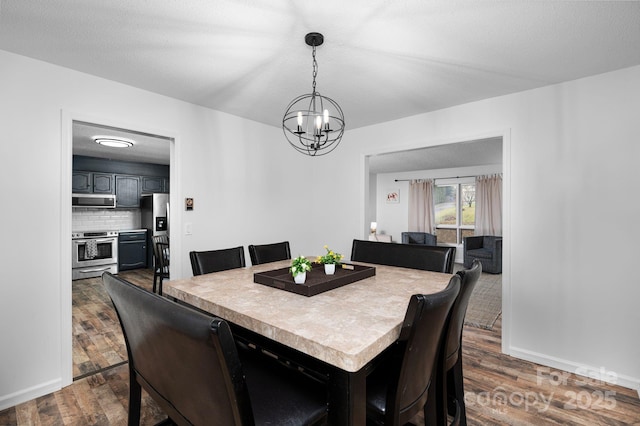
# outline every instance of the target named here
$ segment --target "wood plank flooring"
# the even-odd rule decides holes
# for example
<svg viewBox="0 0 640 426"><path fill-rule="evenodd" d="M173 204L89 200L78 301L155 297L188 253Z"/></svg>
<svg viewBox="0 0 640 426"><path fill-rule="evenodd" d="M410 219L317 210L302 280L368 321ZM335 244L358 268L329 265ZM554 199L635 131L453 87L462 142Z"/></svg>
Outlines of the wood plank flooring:
<svg viewBox="0 0 640 426"><path fill-rule="evenodd" d="M564 424L587 425L640 425L640 400L637 392L516 359L500 353L501 318L491 331L465 326L463 340L465 385L468 425L553 425ZM117 319L99 279L87 279L73 282L74 378L73 384L57 392L23 403L0 412L0 425L126 425L128 402L128 368L124 343ZM153 425L166 418L152 399L143 392L141 425ZM151 270L126 271L119 276L150 290L152 282ZM425 423L420 415L412 421L418 425Z"/></svg>
<svg viewBox="0 0 640 426"><path fill-rule="evenodd" d="M126 347L118 320L109 298L102 286L101 277L72 281L72 316L73 338L73 374L74 380L79 378L86 377L102 369L125 363L127 359ZM130 271L123 271L119 276L149 291L152 289L152 278L153 274L151 270L142 269Z"/></svg>

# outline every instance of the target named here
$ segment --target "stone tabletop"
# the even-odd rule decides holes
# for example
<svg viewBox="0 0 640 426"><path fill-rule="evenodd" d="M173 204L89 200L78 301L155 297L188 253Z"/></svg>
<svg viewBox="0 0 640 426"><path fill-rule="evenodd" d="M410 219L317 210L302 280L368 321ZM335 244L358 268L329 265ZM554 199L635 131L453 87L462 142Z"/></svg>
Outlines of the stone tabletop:
<svg viewBox="0 0 640 426"><path fill-rule="evenodd" d="M371 265L376 267L376 275L321 294L309 297L254 283L253 274L289 266L291 261L287 260L198 276L187 279L164 281L164 294L173 297L349 372L358 371L398 338L410 296L417 293L427 294L439 291L448 285L451 275L447 274L378 265Z"/></svg>

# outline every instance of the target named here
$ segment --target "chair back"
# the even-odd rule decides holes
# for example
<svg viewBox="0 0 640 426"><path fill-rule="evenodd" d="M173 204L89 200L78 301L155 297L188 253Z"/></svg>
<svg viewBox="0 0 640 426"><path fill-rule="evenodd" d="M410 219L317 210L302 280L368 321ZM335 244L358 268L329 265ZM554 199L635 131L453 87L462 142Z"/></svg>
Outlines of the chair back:
<svg viewBox="0 0 640 426"><path fill-rule="evenodd" d="M169 244L169 237L166 235L155 235L151 237L152 241L153 252L154 258L154 268L156 271L160 269L160 253L158 252L157 245L158 243Z"/></svg>
<svg viewBox="0 0 640 426"><path fill-rule="evenodd" d="M190 251L190 257L193 275L196 276L204 274L232 269L245 267L244 246L239 247L224 249L205 251Z"/></svg>
<svg viewBox="0 0 640 426"><path fill-rule="evenodd" d="M479 260L474 260L471 268L456 272L461 278L461 288L458 296L453 306L444 346L445 350L444 361L445 370L452 368L460 355L462 335L465 316L472 292L482 273L482 266Z"/></svg>
<svg viewBox="0 0 640 426"><path fill-rule="evenodd" d="M283 241L285 242L260 245L249 245L248 248L252 264L255 265L283 260L291 259L290 246L288 241Z"/></svg>
<svg viewBox="0 0 640 426"><path fill-rule="evenodd" d="M351 260L355 261L401 267L417 269L437 272L452 273L455 256L455 247L431 246L412 244L381 243L372 241L358 240L354 240L352 245Z"/></svg>
<svg viewBox="0 0 640 426"><path fill-rule="evenodd" d="M401 232L402 244L420 244L424 245L437 246L437 237L436 235L424 232Z"/></svg>
<svg viewBox="0 0 640 426"><path fill-rule="evenodd" d="M202 314L157 295L144 290L106 272L103 276L103 282L116 310L125 338L129 361L129 373L150 395L170 418L178 424L209 424L230 425L253 424L253 414L240 362L234 340L228 325L225 321ZM133 421L130 413L129 424Z"/></svg>
<svg viewBox="0 0 640 426"><path fill-rule="evenodd" d="M156 243L157 251L158 251L160 271L162 275L168 277L169 272L170 260L170 250L169 252L170 247L168 243L158 242L160 243Z"/></svg>
<svg viewBox="0 0 640 426"><path fill-rule="evenodd" d="M451 309L460 290L460 277L456 275L451 278L448 286L439 293L424 295L413 295L410 300L403 323L400 336L391 355L395 360L391 368L398 373L392 373L387 392L385 414L385 424L392 425L401 425L410 421L415 415L423 410L429 395L430 386L435 386L436 371L444 337L444 333Z"/></svg>

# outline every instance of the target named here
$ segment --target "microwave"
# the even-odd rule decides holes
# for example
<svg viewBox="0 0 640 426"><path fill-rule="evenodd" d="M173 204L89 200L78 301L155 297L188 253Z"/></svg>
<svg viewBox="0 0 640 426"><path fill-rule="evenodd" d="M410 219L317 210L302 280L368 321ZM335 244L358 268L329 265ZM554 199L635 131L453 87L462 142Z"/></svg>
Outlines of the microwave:
<svg viewBox="0 0 640 426"><path fill-rule="evenodd" d="M116 208L116 196L109 194L83 194L74 193L72 196L72 208Z"/></svg>

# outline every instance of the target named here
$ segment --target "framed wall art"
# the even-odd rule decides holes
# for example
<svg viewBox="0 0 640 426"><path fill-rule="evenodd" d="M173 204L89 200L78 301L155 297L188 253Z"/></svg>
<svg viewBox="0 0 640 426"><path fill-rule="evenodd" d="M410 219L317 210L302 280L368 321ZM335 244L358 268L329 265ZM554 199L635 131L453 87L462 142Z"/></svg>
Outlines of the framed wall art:
<svg viewBox="0 0 640 426"><path fill-rule="evenodd" d="M399 189L394 189L396 190L387 191L386 202L388 204L396 204L400 202L399 195Z"/></svg>

